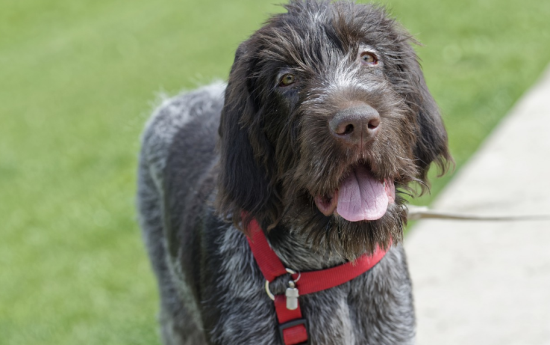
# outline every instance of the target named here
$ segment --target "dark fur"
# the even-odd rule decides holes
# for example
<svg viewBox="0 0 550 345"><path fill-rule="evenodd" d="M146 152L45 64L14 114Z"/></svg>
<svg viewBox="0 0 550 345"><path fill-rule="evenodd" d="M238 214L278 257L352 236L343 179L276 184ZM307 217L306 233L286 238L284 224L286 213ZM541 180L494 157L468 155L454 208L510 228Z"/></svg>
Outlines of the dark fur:
<svg viewBox="0 0 550 345"><path fill-rule="evenodd" d="M273 17L267 24L239 47L230 77L220 126L221 167L219 183L218 209L238 225L241 221L241 210L248 210L250 217L257 218L265 229L279 223L309 233L315 244L324 244L350 258L377 244L386 246L391 238L400 240L404 218L403 208L396 207L380 220L368 223L352 223L324 216L313 207L312 194L322 194L337 188L344 169L355 162L366 161L379 179L389 178L395 181L397 186L405 189L411 181L426 183L426 174L431 162L436 161L443 169L449 156L446 144L447 138L436 104L428 91L414 51L409 45L410 37L381 11L369 6L359 6L344 2L328 7L326 3L308 2L289 4L287 13ZM378 110L384 120L384 132L370 150L351 152L338 147L330 137L327 120L347 102L362 99ZM328 92L332 76L348 53L353 57L344 66L352 69L359 47L364 44L373 47L382 54L384 70L373 72L365 68L355 77L376 85L376 90L367 90L353 86ZM292 90L277 91L274 81L280 69L290 69L297 72L302 81ZM307 18L307 11L325 16L321 23ZM397 204L404 202L400 197Z"/></svg>
<svg viewBox="0 0 550 345"><path fill-rule="evenodd" d="M238 48L224 97L222 85L212 86L175 98L163 105L152 119L144 135L139 175L138 202L142 226L161 292L161 321L165 344L279 344L273 305L263 291L263 278L254 261L242 232L251 218L256 218L265 230L274 249L288 267L302 271L333 266L372 250L377 245L390 249L386 257L372 270L344 285L300 298L302 309L310 322L312 344L391 344L412 343L414 336L414 317L410 282L404 254L400 242L406 220L401 193L411 193L410 182L427 186L426 174L431 163L436 162L444 171L450 158L447 148L447 137L436 105L427 88L408 34L376 6L340 2L332 4L324 1L294 1L286 6L288 12L276 15ZM365 163L376 178L393 180L399 191L396 200L381 219L374 221L349 222L337 216L325 216L315 206L313 195L326 195L336 189L351 167ZM379 112L381 119L380 133L368 147L350 148L338 144L329 131L328 122L336 113L357 101L367 103ZM377 52L381 63L375 68L359 65L358 55L366 47ZM277 85L280 75L289 71L297 76L296 84L285 87ZM284 278L271 285L277 293L283 292ZM219 154L214 150L219 123ZM246 219L240 218L243 210L249 215Z"/></svg>

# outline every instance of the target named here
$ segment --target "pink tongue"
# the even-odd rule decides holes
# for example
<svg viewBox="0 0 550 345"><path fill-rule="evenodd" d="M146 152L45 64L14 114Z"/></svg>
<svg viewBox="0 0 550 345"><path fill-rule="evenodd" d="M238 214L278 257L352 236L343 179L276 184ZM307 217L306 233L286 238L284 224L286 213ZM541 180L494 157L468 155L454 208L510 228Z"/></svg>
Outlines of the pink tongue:
<svg viewBox="0 0 550 345"><path fill-rule="evenodd" d="M375 180L366 167L362 166L358 166L341 184L339 188L338 197L337 212L340 216L349 221L374 220L381 218L386 212L389 200L383 183Z"/></svg>

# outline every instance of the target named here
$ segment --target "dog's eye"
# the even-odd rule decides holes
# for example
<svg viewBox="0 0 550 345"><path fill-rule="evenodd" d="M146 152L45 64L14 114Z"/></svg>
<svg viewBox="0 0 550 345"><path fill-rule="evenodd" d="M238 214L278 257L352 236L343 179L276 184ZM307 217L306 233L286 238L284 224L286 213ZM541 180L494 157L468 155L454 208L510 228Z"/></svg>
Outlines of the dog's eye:
<svg viewBox="0 0 550 345"><path fill-rule="evenodd" d="M362 63L368 65L373 66L378 64L378 59L376 55L374 53L370 52L362 52L360 56Z"/></svg>
<svg viewBox="0 0 550 345"><path fill-rule="evenodd" d="M294 83L295 81L295 77L293 74L287 73L282 76L279 82L279 86L288 86Z"/></svg>

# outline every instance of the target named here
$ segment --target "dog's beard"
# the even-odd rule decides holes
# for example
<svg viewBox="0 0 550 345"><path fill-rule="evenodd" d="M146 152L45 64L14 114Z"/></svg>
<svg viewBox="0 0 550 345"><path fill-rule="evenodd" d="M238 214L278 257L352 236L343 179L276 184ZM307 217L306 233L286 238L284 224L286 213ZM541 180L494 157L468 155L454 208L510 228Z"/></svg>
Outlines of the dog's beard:
<svg viewBox="0 0 550 345"><path fill-rule="evenodd" d="M366 253L372 253L378 246L385 249L393 243L401 242L406 221L405 201L400 194L410 193L409 183L415 181L416 167L409 158L413 154L397 139L392 146L383 141L377 142L367 152L349 151L338 154L319 155L318 153L330 151L322 148L328 143L319 143L318 149L306 149L299 162L286 177L282 187L284 211L281 222L284 227L301 233L312 249L324 255L334 255L352 260ZM361 169L368 171L369 181L364 179L357 184L368 184L369 189L374 189L373 184L378 184L380 191L369 196L375 198L384 194L393 194L380 200L388 202L386 211L382 216L376 219L385 206L376 208L376 217L356 217L345 212L341 216L335 204L340 204L338 197L346 188L345 178L352 173L358 174ZM372 210L361 209L360 215L370 214ZM363 208L364 199L358 207ZM355 190L356 196L363 193ZM321 167L311 170L311 166Z"/></svg>
<svg viewBox="0 0 550 345"><path fill-rule="evenodd" d="M401 196L397 195L394 203L389 204L386 213L379 219L371 221L364 221L350 222L337 215L325 216L318 210L309 193L303 192L287 207L284 218L282 220L282 225L290 229L294 229L304 235L312 249L322 254L340 256L349 260L353 260L366 253L371 253L378 247L386 249L392 244L402 240L403 230L406 223L406 211L403 205L405 201Z"/></svg>
<svg viewBox="0 0 550 345"><path fill-rule="evenodd" d="M304 150L313 154L309 156L304 155L283 185L283 200L284 209L281 223L284 227L299 232L311 248L323 255L337 256L352 260L366 253L372 253L378 247L386 249L393 243L401 242L403 235L403 229L406 224L406 216L405 201L400 194L412 192L408 187L410 182L415 181L416 167L410 163L410 153L406 149L398 150L399 146L378 144L365 154L358 152L347 154L318 156L314 153L324 150ZM346 186L344 181L350 173L355 173L362 169L367 171L372 184L389 185L392 192L382 191L377 194L393 194L388 199L387 209L380 218L352 217L346 213L339 215L335 204L339 204L338 196ZM325 198L330 200L331 207L323 207ZM307 168L311 166L320 166L319 171ZM377 207L376 213L383 212L383 207ZM363 209L359 213L370 213ZM363 218L353 222L353 218ZM310 162L322 162L317 165ZM362 180L359 184L369 182ZM381 195L370 195L374 197Z"/></svg>

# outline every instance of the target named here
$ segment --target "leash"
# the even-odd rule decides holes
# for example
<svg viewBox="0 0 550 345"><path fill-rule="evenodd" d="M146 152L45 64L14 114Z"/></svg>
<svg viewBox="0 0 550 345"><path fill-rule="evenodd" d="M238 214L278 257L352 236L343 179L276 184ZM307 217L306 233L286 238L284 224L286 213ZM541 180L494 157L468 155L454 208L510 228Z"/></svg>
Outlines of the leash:
<svg viewBox="0 0 550 345"><path fill-rule="evenodd" d="M432 219L455 220L484 221L525 221L546 220L550 220L550 215L520 215L502 216L480 215L465 214L431 210L427 207L421 206L413 206L409 205L407 208L407 217L409 220Z"/></svg>
<svg viewBox="0 0 550 345"><path fill-rule="evenodd" d="M328 289L345 283L368 271L378 263L387 252L378 248L370 255L365 254L352 262L348 262L332 268L322 270L303 272L297 272L285 267L279 258L270 246L264 234L255 218L249 225L249 230L251 235L247 238L255 259L266 280L265 284L266 294L274 301L279 327L279 334L285 345L309 344L309 329L307 320L303 317L298 300L300 296ZM285 295L272 295L269 289L269 283L278 277L287 274L292 275Z"/></svg>

